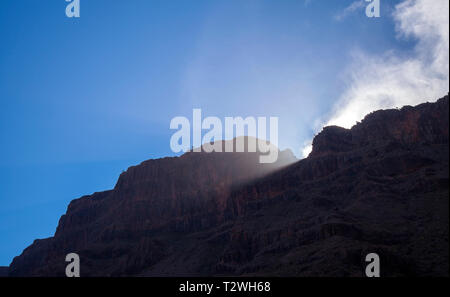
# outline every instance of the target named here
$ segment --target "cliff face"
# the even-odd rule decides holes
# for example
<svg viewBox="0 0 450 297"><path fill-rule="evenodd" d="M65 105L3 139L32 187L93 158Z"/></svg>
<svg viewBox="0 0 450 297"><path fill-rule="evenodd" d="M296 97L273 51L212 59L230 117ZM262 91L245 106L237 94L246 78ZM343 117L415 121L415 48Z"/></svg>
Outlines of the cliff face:
<svg viewBox="0 0 450 297"><path fill-rule="evenodd" d="M81 257L81 276L115 276L138 275L152 276L203 275L362 276L365 268L364 258L367 253L376 252L381 256L381 275L448 275L449 203L448 199L449 105L447 96L437 102L394 110L377 111L367 116L362 122L350 129L327 127L314 139L312 152L308 158L296 162L289 150L281 153L276 164L259 164L259 153L188 153L180 157L145 161L122 174L113 190L86 196L71 202L66 214L62 216L54 237L36 241L14 260L9 269L10 276L64 276L66 254L76 251Z"/></svg>
<svg viewBox="0 0 450 297"><path fill-rule="evenodd" d="M333 126L325 127L321 133L314 138L313 142L313 150L311 154L312 157L329 154L361 149L369 145L373 147L378 145L382 145L390 142L405 145L421 143L422 144L448 143L449 124L448 117L448 95L434 104L422 104L415 107L407 106L401 109L383 110L377 111L370 114L365 117L362 122L349 129Z"/></svg>
<svg viewBox="0 0 450 297"><path fill-rule="evenodd" d="M226 202L232 190L244 184L297 161L291 151L287 150L279 153L277 162L270 164L259 164L260 153L204 153L190 152L178 157L166 158L146 161L137 166L130 167L127 171L121 174L113 190L97 193L74 200L69 205L66 214L61 217L54 237L42 240L37 240L19 256L15 258L11 266L10 275L14 276L29 275L38 276L42 275L57 276L65 275L65 255L71 251L78 253L83 262L83 275L120 275L137 273L141 269L158 261L168 252L174 240L187 233L205 229L225 221Z"/></svg>
<svg viewBox="0 0 450 297"><path fill-rule="evenodd" d="M234 223L230 233L231 242L220 262L225 271L258 275L353 276L364 276L364 257L373 251L380 255L382 276L398 276L448 275L449 195L449 104L447 96L435 103L403 108L399 110L378 111L367 116L362 122L350 129L327 127L313 140L313 150L309 157L271 175L246 186L232 194L230 206L238 218Z"/></svg>

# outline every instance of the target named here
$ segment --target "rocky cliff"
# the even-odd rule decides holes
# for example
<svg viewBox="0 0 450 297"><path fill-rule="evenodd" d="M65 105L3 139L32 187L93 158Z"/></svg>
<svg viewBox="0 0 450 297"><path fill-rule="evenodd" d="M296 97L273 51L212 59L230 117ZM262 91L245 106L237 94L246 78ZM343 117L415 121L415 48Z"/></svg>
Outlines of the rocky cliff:
<svg viewBox="0 0 450 297"><path fill-rule="evenodd" d="M73 200L61 218L54 237L36 241L15 258L9 268L9 276L64 276L66 254L76 251L81 257L81 276L172 276L253 275L276 276L362 276L365 268L364 258L367 253L374 252L380 255L382 276L409 276L448 275L449 191L449 104L447 96L434 103L374 112L352 128L327 127L313 140L313 150L308 158L297 162L290 151L281 152L276 164L258 164L259 153L187 153L180 157L150 160L130 168L120 176L114 189Z"/></svg>

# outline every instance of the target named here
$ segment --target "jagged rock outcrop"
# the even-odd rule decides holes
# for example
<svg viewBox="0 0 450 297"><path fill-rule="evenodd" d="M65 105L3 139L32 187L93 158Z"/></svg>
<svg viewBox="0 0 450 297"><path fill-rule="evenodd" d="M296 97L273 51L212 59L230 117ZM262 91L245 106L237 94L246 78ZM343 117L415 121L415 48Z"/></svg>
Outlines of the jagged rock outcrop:
<svg viewBox="0 0 450 297"><path fill-rule="evenodd" d="M444 98L433 104L422 104L415 107L407 106L400 109L381 110L373 112L365 117L362 122L349 129L333 126L325 127L322 132L315 137L313 141L313 150L311 153L311 157L335 153L341 153L364 148L364 147L382 145L388 143L394 143L402 145L416 144L418 143L425 144L448 143L449 124L448 117L448 101Z"/></svg>
<svg viewBox="0 0 450 297"><path fill-rule="evenodd" d="M65 215L61 219L54 237L36 241L14 260L9 269L10 276L64 276L66 253L76 252L80 255L82 276L114 276L259 275L282 276L363 276L366 253L377 252L381 259L381 273L385 276L448 276L449 266L448 250L449 218L449 104L447 96L434 103L374 112L352 128L327 127L313 140L313 150L308 158L295 162L291 152L281 152L278 162L272 165L258 164L258 153L188 153L180 157L145 161L122 174L113 190L86 196L71 202Z"/></svg>

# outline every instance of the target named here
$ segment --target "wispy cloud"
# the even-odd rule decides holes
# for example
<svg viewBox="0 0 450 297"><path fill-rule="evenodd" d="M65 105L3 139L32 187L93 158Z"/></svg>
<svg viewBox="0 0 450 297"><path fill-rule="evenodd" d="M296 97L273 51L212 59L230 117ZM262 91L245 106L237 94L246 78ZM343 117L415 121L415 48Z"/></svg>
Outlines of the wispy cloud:
<svg viewBox="0 0 450 297"><path fill-rule="evenodd" d="M309 4L314 0L304 0L304 5L305 7L309 6Z"/></svg>
<svg viewBox="0 0 450 297"><path fill-rule="evenodd" d="M336 14L334 17L335 20L340 21L344 19L353 13L365 7L366 5L364 2L364 0L357 0L359 1L355 1L348 6L344 9Z"/></svg>
<svg viewBox="0 0 450 297"><path fill-rule="evenodd" d="M449 88L449 0L406 0L396 6L393 15L396 25L398 38L413 38L417 41L413 54L407 56L394 52L387 52L380 56L373 56L360 51L355 51L353 63L347 70L347 86L345 90L339 97L336 105L328 117L318 121L317 131L324 126L335 125L349 128L359 121L367 114L375 110L399 107L406 105L415 105L427 100L432 101L446 94ZM309 143L304 146L303 153L305 157L309 154L311 147Z"/></svg>

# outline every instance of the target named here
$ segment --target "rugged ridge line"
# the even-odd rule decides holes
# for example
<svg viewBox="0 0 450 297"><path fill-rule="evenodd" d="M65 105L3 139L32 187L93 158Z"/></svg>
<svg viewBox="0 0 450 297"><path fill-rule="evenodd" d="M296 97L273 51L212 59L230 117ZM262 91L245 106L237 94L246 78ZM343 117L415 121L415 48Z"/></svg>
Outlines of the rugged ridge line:
<svg viewBox="0 0 450 297"><path fill-rule="evenodd" d="M297 162L290 151L280 153L278 163L269 166L258 163L259 153L187 153L180 157L149 160L130 168L120 176L114 189L73 200L60 220L54 237L36 241L11 262L9 276L64 276L66 253L77 252L82 258L82 276L161 276L262 275L295 276L363 276L364 258L368 252L380 253L384 276L448 276L449 189L449 104L447 95L436 102L371 113L360 123L349 129L327 127L313 139L313 150L308 158Z"/></svg>

